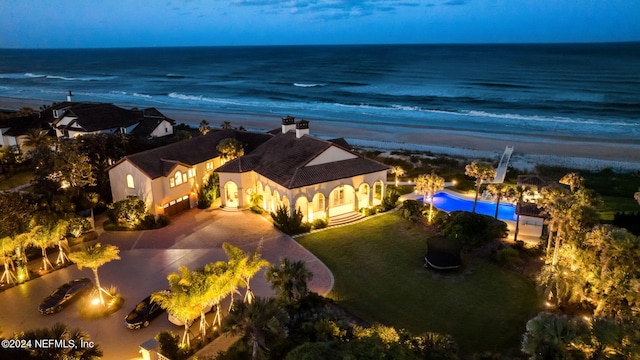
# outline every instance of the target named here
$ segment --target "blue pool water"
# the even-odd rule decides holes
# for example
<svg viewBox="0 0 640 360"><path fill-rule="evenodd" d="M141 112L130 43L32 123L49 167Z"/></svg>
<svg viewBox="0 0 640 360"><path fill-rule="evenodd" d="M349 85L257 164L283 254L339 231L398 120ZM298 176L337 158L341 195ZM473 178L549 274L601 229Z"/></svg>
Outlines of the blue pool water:
<svg viewBox="0 0 640 360"><path fill-rule="evenodd" d="M440 210L448 212L457 211L472 211L473 205L473 199L466 199L460 198L445 192L435 193L433 205ZM515 206L509 203L503 203L501 202L499 206L498 217L501 220L516 220L515 210ZM491 203L478 201L476 208L476 213L492 216L494 216L496 206L495 202ZM430 202L430 198L427 198L427 203Z"/></svg>

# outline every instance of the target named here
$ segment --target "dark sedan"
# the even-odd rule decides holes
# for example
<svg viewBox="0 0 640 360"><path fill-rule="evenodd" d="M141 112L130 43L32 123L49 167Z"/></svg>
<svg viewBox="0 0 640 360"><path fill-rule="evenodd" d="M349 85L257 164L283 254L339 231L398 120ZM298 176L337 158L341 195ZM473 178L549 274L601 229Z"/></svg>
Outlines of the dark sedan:
<svg viewBox="0 0 640 360"><path fill-rule="evenodd" d="M155 318L160 314L165 311L157 303L152 301L150 296L140 302L125 318L125 323L128 329L137 329L148 326L151 320Z"/></svg>
<svg viewBox="0 0 640 360"><path fill-rule="evenodd" d="M66 304L93 288L93 285L90 279L86 278L82 278L68 282L56 289L53 293L43 300L39 307L40 314L52 314L61 311Z"/></svg>

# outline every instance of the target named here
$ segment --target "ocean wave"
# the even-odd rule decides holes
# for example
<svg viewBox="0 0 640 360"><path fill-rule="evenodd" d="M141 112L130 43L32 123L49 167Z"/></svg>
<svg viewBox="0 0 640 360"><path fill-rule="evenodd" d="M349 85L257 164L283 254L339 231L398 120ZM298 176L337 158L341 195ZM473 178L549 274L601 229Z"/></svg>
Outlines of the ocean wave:
<svg viewBox="0 0 640 360"><path fill-rule="evenodd" d="M39 74L33 73L28 72L23 74L23 76L15 76L16 74L11 74L13 79L28 78L43 78L56 80L71 81L97 81L112 80L117 78L117 76L110 75L98 76L69 77L65 76L57 75Z"/></svg>
<svg viewBox="0 0 640 360"><path fill-rule="evenodd" d="M226 99L211 98L200 95L187 95L173 92L166 95L170 98L191 101L199 101L206 102L223 104L240 105L247 105L236 101L233 101Z"/></svg>
<svg viewBox="0 0 640 360"><path fill-rule="evenodd" d="M311 87L321 87L325 85L321 84L316 84L312 83L308 84L304 83L293 83L294 86L298 87L302 87L306 88Z"/></svg>
<svg viewBox="0 0 640 360"><path fill-rule="evenodd" d="M147 94L133 93L132 96L145 98L150 99L154 97L152 96Z"/></svg>

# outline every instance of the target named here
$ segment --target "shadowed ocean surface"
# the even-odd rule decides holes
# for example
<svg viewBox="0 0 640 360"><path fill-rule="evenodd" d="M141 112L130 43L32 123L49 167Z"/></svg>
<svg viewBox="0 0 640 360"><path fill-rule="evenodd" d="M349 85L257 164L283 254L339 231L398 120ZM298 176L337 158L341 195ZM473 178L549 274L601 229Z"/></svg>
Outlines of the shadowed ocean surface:
<svg viewBox="0 0 640 360"><path fill-rule="evenodd" d="M0 50L0 96L44 100L42 104L64 100L68 91L72 89L76 101L112 102L119 105L168 109L283 115L327 120L387 132L395 126L412 126L419 132L432 128L517 135L547 135L640 141L640 43L612 44L498 45L395 45L231 47L47 50Z"/></svg>

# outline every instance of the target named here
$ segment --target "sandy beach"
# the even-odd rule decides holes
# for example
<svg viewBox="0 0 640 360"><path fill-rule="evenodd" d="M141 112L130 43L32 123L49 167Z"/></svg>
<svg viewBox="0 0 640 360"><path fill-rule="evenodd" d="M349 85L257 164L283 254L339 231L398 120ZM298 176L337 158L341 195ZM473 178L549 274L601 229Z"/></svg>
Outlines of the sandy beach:
<svg viewBox="0 0 640 360"><path fill-rule="evenodd" d="M499 160L505 146L514 146L514 153L511 160L511 166L529 170L538 163L594 170L605 168L636 171L640 169L640 142L621 142L598 139L545 136L517 136L500 134L498 131L477 133L455 131L450 129L423 127L418 129L405 126L387 127L382 131L376 131L354 127L347 121L331 121L310 118L310 131L312 135L324 138L344 137L355 146L388 150L428 151L443 154ZM159 108L160 111L177 122L197 127L201 120L207 120L213 128L228 120L234 127L243 126L248 130L265 131L280 127L281 116L297 114L272 114L226 113L195 110L169 109ZM36 109L52 102L40 99L25 99L0 97L0 109L9 109L16 110L26 106ZM126 108L125 104L116 104Z"/></svg>

